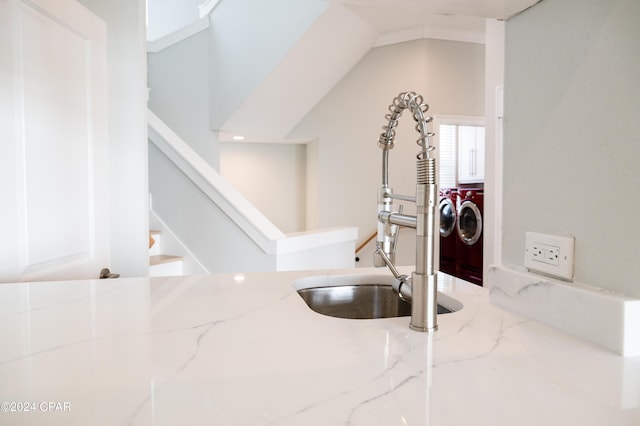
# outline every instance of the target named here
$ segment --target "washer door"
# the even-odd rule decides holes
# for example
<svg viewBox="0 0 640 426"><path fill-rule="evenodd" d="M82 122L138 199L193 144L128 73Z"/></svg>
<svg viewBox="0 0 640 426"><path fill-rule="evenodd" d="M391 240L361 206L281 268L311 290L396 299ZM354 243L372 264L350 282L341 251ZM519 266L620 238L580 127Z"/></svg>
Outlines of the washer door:
<svg viewBox="0 0 640 426"><path fill-rule="evenodd" d="M461 204L458 210L458 215L457 230L460 238L466 245L474 245L480 239L482 232L482 219L480 211L475 203L467 200Z"/></svg>
<svg viewBox="0 0 640 426"><path fill-rule="evenodd" d="M452 200L448 198L442 198L439 205L440 213L440 237L447 237L452 234L455 228L456 222L456 213L454 204Z"/></svg>

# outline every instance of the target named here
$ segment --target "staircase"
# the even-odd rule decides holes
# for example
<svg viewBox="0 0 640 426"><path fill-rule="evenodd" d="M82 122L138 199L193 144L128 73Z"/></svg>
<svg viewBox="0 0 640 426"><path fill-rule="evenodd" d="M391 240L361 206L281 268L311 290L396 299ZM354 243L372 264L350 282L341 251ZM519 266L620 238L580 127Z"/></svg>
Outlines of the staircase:
<svg viewBox="0 0 640 426"><path fill-rule="evenodd" d="M282 141L291 130L373 45L377 33L343 5L323 2L312 3L284 0L288 8L298 12L285 15L261 0L243 0L234 2L218 2L215 11L197 22L178 37L168 37L165 43L154 43L148 54L149 95L149 189L155 200L150 212L150 229L162 230L162 243L153 256L154 263L172 259L157 256L165 254L182 256L182 275L243 271L261 271L315 269L339 269L353 267L357 228L343 227L284 234L222 177L215 168L218 158L218 143L241 133L250 140ZM151 266L150 275L167 275L166 269L174 261ZM277 119L263 120L265 106L278 110ZM164 228L155 225L152 213L163 220ZM190 83L176 86L176 80ZM297 76L293 85L291 75Z"/></svg>
<svg viewBox="0 0 640 426"><path fill-rule="evenodd" d="M163 253L161 244L162 238L162 232L158 230L151 230L149 237L149 276L174 276L183 275L184 271L184 260L182 256L166 254Z"/></svg>
<svg viewBox="0 0 640 426"><path fill-rule="evenodd" d="M153 209L153 199L150 194L149 201L150 206L149 215L149 224L150 228L149 235L149 276L170 276L189 275L210 274L209 270L203 266L193 254L177 236L173 231L158 215Z"/></svg>
<svg viewBox="0 0 640 426"><path fill-rule="evenodd" d="M354 227L339 227L284 234L165 124L148 110L150 211L149 228L162 230L162 254L181 254L184 258L183 275L204 274L243 271L271 271L323 269L345 269L354 267L354 253L358 230Z"/></svg>

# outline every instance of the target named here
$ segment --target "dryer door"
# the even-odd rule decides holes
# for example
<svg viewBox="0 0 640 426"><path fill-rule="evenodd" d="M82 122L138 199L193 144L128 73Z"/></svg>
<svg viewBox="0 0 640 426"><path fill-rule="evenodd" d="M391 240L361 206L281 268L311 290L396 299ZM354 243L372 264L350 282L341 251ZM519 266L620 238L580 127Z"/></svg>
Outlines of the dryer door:
<svg viewBox="0 0 640 426"><path fill-rule="evenodd" d="M478 242L482 233L482 219L480 211L476 204L472 201L466 200L460 206L458 210L458 218L457 227L458 235L465 244L469 245L473 245Z"/></svg>
<svg viewBox="0 0 640 426"><path fill-rule="evenodd" d="M456 224L456 213L454 204L452 200L448 198L442 198L439 205L440 213L440 237L448 237L454 231Z"/></svg>

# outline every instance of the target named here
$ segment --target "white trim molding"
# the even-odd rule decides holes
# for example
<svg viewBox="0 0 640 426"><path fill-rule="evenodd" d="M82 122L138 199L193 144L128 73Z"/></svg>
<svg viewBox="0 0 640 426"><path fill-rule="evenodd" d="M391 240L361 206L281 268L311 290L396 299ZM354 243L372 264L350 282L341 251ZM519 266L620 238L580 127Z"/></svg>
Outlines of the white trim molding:
<svg viewBox="0 0 640 426"><path fill-rule="evenodd" d="M411 41L421 39L438 39L474 43L481 44L485 44L485 37L483 33L471 30L463 30L452 28L447 28L432 26L420 26L393 32L383 33L378 36L373 47L377 47Z"/></svg>
<svg viewBox="0 0 640 426"><path fill-rule="evenodd" d="M147 53L155 53L174 45L187 38L209 28L209 20L207 16L199 19L191 24L184 27L165 36L155 40L151 40L147 42Z"/></svg>
<svg viewBox="0 0 640 426"><path fill-rule="evenodd" d="M202 4L198 6L200 19L201 18L208 17L208 16L214 9L218 4L221 0L205 0Z"/></svg>

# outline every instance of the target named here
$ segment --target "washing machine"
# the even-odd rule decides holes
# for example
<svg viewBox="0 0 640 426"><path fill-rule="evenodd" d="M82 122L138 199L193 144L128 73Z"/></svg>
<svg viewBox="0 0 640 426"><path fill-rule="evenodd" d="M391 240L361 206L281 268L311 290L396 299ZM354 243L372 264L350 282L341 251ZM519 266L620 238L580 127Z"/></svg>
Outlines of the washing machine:
<svg viewBox="0 0 640 426"><path fill-rule="evenodd" d="M484 190L481 188L459 188L457 202L457 217L456 228L457 232L456 247L456 271L455 276L478 285L482 286L483 256L483 216Z"/></svg>
<svg viewBox="0 0 640 426"><path fill-rule="evenodd" d="M439 190L440 230L439 228L440 240L440 249L439 270L445 273L452 275L456 275L456 243L457 235L456 231L457 205L457 197L458 193L456 188L445 188Z"/></svg>

